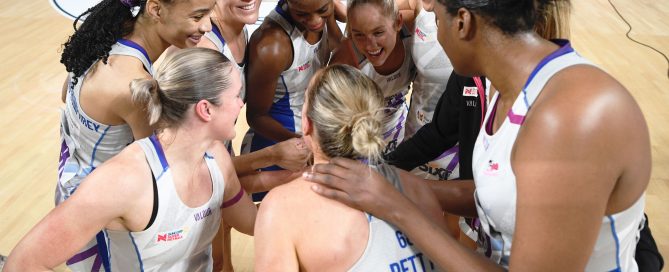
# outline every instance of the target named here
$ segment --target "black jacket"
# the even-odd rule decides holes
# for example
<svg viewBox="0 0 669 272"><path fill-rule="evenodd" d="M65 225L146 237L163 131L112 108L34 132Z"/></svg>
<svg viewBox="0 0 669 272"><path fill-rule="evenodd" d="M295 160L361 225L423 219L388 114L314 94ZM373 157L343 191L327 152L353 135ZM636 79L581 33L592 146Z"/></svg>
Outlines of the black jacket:
<svg viewBox="0 0 669 272"><path fill-rule="evenodd" d="M481 107L480 97L463 95L465 88L477 87L474 81L471 77L464 77L451 73L446 89L440 98L431 121L418 130L415 135L401 143L394 151L386 155L387 162L407 171L433 160L459 142L460 148L459 158L460 166L460 179L473 179L472 168L472 155L475 142L480 128L482 113L485 109ZM482 80L485 88L485 80Z"/></svg>

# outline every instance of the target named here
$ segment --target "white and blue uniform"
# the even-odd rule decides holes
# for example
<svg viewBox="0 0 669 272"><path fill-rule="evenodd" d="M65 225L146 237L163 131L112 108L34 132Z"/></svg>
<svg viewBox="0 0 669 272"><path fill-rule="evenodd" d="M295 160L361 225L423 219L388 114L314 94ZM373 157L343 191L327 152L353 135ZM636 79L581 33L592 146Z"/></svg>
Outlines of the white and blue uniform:
<svg viewBox="0 0 669 272"><path fill-rule="evenodd" d="M214 158L206 152L203 156L211 176L212 188L212 194L209 200L198 207L190 207L182 202L176 190L172 174L161 146L155 135L137 141L145 154L156 183L158 204L155 213L155 219L147 229L137 232L109 230L104 231L108 244L107 251L112 271L213 271L213 261L211 255L211 243L219 228L221 217L221 207L223 199L225 185L223 176Z"/></svg>
<svg viewBox="0 0 669 272"><path fill-rule="evenodd" d="M405 50L404 59L401 67L389 75L383 75L378 73L371 62L367 59L363 57L359 64L360 71L376 82L384 94L385 102L383 138L386 145L384 153L388 153L396 148L397 145L403 141L405 133L405 124L408 112L408 107L406 99L410 86L416 75L416 69L412 57L412 41L410 33L403 27L399 34L400 38ZM360 56L359 49L353 46L356 55Z"/></svg>
<svg viewBox="0 0 669 272"><path fill-rule="evenodd" d="M496 107L489 107L485 120L486 127L479 133L473 155L473 167L476 186L475 196L478 215L484 230L491 238L490 248L493 252L493 259L508 268L514 232L516 213L516 180L511 163L511 154L518 132L524 121L526 115L533 103L552 76L570 66L583 64L593 65L574 51L568 41L558 39L557 43L562 47L541 61L530 76L523 90L519 95L501 126L495 134L490 135ZM636 244L643 218L644 200L643 195L629 208L619 213L603 217L598 237L596 243L585 270L590 271L638 271L634 256ZM496 103L499 96L495 95L492 103Z"/></svg>
<svg viewBox="0 0 669 272"><path fill-rule="evenodd" d="M66 200L76 189L84 178L105 161L117 154L134 140L130 126L126 124L118 125L109 125L98 122L87 115L81 107L79 100L81 89L88 71L79 77L77 83L73 84L72 74L70 74L64 109L62 110L60 131L62 139L58 171L58 182L56 188L55 201L57 205ZM84 247L84 251L76 255L85 257L80 257L81 261L67 263L70 269L74 271L96 271L100 268L97 254L98 250L96 245L99 241L104 246L104 237L101 233ZM129 40L121 39L111 47L109 55L125 55L135 57L142 62L146 71L152 74L152 65L147 53L141 46Z"/></svg>
<svg viewBox="0 0 669 272"><path fill-rule="evenodd" d="M395 272L412 271L416 272L429 271L438 271L435 265L413 245L409 238L404 235L401 231L384 221L374 217L370 214L366 214L369 224L369 234L366 247L362 255L358 260L348 271L388 271ZM380 173L401 192L402 190L401 182L393 167L386 165L379 165L374 168Z"/></svg>
<svg viewBox="0 0 669 272"><path fill-rule="evenodd" d="M417 74L412 86L411 99L406 125L405 137L411 137L424 125L431 121L436 107L442 94L446 89L449 77L453 70L451 63L437 39L437 29L434 13L421 10L415 20L415 28L413 34L412 56L417 70ZM440 173L449 173L448 179L459 179L459 146L456 145L442 153L437 159L415 168L410 172L423 178L436 180L441 179Z"/></svg>
<svg viewBox="0 0 669 272"><path fill-rule="evenodd" d="M99 165L118 153L126 146L134 141L133 134L128 124L117 125L107 125L94 120L85 113L79 102L80 92L88 71L79 77L76 85L72 85L73 79L70 75L65 103L65 107L62 111L60 131L62 140L58 172L59 176L56 192L56 204L60 203L70 196L85 177ZM114 45L108 55L126 55L135 57L142 62L147 72L151 73L151 63L147 53L140 45L128 40L121 39Z"/></svg>
<svg viewBox="0 0 669 272"><path fill-rule="evenodd" d="M278 1L277 7L265 18L281 26L290 38L293 50L293 60L289 68L281 73L278 79L272 106L269 111L269 115L289 131L301 134L301 112L306 89L311 78L317 70L326 65L330 52L329 53L327 25L323 30L320 41L314 44L310 44L304 37L304 33L295 26L290 17L282 7L286 1ZM254 133L251 128L245 136L242 146L242 153L247 153L258 150L277 143L273 141Z"/></svg>
<svg viewBox="0 0 669 272"><path fill-rule="evenodd" d="M241 63L237 63L231 50L223 37L219 28L212 21L212 31L204 33L204 36L210 40L217 48L219 52L226 56L231 62L235 63L235 66L240 73L241 78L242 82L242 89L240 95L241 99L245 102L245 81L244 70L246 63L246 56ZM248 44L249 37L247 28L245 25L243 29L243 34L245 38L245 45Z"/></svg>

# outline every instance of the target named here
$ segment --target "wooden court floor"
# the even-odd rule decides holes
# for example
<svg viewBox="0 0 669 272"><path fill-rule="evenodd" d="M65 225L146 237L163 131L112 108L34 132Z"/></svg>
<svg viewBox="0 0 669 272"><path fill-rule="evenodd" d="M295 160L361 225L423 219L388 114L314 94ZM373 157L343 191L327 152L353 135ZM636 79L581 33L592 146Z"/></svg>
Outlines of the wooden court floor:
<svg viewBox="0 0 669 272"><path fill-rule="evenodd" d="M59 110L62 106L60 99L60 89L66 74L64 68L59 62L61 45L72 31L72 22L58 14L51 8L47 0L32 1L0 1L0 33L4 33L0 42L0 100L4 101L0 106L0 221L0 254L7 255L23 235L52 208L59 147ZM610 73L631 91L643 110L651 131L653 158L652 179L647 191L647 211L653 233L664 256L669 257L669 160L669 82L667 76L667 62L658 54L625 38L627 27L606 0L579 0L573 1L572 28L572 41L576 50ZM654 47L669 55L669 4L667 0L611 0L633 27L631 36ZM253 238L233 233L233 262L238 271L252 271ZM235 143L237 147L247 126L242 111Z"/></svg>

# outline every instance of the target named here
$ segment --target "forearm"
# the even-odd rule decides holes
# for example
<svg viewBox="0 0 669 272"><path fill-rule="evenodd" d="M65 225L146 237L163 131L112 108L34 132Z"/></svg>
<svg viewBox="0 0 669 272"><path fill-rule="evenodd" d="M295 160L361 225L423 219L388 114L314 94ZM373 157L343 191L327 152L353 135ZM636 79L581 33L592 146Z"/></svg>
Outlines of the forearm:
<svg viewBox="0 0 669 272"><path fill-rule="evenodd" d="M284 184L293 180L297 178L301 175L301 172L294 172L286 170L281 170L277 171L271 171L257 172L239 177L240 182L245 191L251 193L268 191L277 186Z"/></svg>
<svg viewBox="0 0 669 272"><path fill-rule="evenodd" d="M408 201L405 205L396 205L397 208L389 221L394 224L408 236L415 245L439 267L446 271L503 271L503 268L498 266L491 261L467 248L462 245L420 212L417 207Z"/></svg>
<svg viewBox="0 0 669 272"><path fill-rule="evenodd" d="M259 169L271 166L276 164L276 159L277 157L272 147L271 146L253 152L232 157L232 161L235 168L236 173L241 177L246 175L253 174Z"/></svg>
<svg viewBox="0 0 669 272"><path fill-rule="evenodd" d="M430 187L437 197L443 211L465 217L478 217L475 205L474 196L475 186L473 180L453 180L445 181L427 180Z"/></svg>
<svg viewBox="0 0 669 272"><path fill-rule="evenodd" d="M401 143L395 150L386 156L388 163L404 170L409 171L416 167L433 160L449 148L453 146L458 140L453 137L447 137L440 134L435 123L429 123L419 129L415 135Z"/></svg>
<svg viewBox="0 0 669 272"><path fill-rule="evenodd" d="M266 114L260 114L262 115L249 116L248 121L249 125L254 131L256 133L264 137L273 141L278 142L290 139L291 138L298 137L302 136L290 131L284 127L277 121L268 115Z"/></svg>

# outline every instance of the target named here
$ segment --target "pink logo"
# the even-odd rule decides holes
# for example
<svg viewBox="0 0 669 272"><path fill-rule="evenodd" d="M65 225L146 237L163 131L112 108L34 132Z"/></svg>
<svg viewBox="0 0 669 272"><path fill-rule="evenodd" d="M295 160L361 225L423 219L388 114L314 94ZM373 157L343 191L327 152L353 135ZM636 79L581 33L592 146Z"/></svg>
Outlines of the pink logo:
<svg viewBox="0 0 669 272"><path fill-rule="evenodd" d="M463 96L472 97L478 97L478 88L476 87L464 87L463 90Z"/></svg>
<svg viewBox="0 0 669 272"><path fill-rule="evenodd" d="M495 176L499 175L499 164L496 162L491 161L493 160L489 160L488 164L488 168L483 173L489 176Z"/></svg>
<svg viewBox="0 0 669 272"><path fill-rule="evenodd" d="M302 65L297 68L298 72L301 72L310 68L311 66L311 64L310 63L306 63Z"/></svg>
<svg viewBox="0 0 669 272"><path fill-rule="evenodd" d="M427 35L423 32L417 27L415 30L416 35L422 40L425 41L426 36Z"/></svg>

